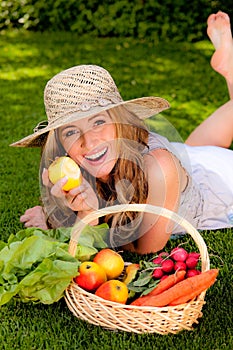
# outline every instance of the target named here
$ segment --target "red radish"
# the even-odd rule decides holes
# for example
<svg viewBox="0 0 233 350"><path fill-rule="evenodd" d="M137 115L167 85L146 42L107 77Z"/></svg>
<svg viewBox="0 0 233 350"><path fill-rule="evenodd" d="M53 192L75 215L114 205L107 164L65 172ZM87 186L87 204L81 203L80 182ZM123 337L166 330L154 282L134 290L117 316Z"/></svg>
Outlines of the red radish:
<svg viewBox="0 0 233 350"><path fill-rule="evenodd" d="M156 264L160 265L163 260L163 258L162 257L158 257L152 260L154 261L151 261L155 264Z"/></svg>
<svg viewBox="0 0 233 350"><path fill-rule="evenodd" d="M162 270L167 273L172 272L174 268L174 263L171 259L168 259L164 260L161 264Z"/></svg>
<svg viewBox="0 0 233 350"><path fill-rule="evenodd" d="M158 256L159 257L161 257L163 259L169 256L169 253L164 251L162 252L160 252Z"/></svg>
<svg viewBox="0 0 233 350"><path fill-rule="evenodd" d="M187 268L186 263L182 261L177 261L174 265L174 269L175 271L180 270L186 270Z"/></svg>
<svg viewBox="0 0 233 350"><path fill-rule="evenodd" d="M194 252L190 252L188 256L188 257L192 257L198 259L199 259L200 255L200 253Z"/></svg>
<svg viewBox="0 0 233 350"><path fill-rule="evenodd" d="M153 272L152 276L157 279L159 279L163 276L163 272L161 268L156 268Z"/></svg>
<svg viewBox="0 0 233 350"><path fill-rule="evenodd" d="M179 247L175 248L171 251L171 257L176 261L184 261L186 260L188 256L188 252L183 248Z"/></svg>
<svg viewBox="0 0 233 350"><path fill-rule="evenodd" d="M160 280L161 281L167 278L169 275L163 275Z"/></svg>
<svg viewBox="0 0 233 350"><path fill-rule="evenodd" d="M198 263L198 259L195 258L191 256L189 256L186 261L186 264L189 269L195 269L195 267L196 267Z"/></svg>
<svg viewBox="0 0 233 350"><path fill-rule="evenodd" d="M201 272L199 270L193 269L189 269L191 270L188 270L185 277L187 278L195 276L200 274Z"/></svg>

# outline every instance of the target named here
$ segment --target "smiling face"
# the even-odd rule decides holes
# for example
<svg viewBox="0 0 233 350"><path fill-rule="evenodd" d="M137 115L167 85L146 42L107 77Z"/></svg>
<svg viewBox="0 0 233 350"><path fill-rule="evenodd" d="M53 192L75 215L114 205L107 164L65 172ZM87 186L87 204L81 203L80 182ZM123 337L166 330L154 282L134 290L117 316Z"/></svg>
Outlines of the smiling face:
<svg viewBox="0 0 233 350"><path fill-rule="evenodd" d="M116 127L108 113L105 111L94 116L77 121L59 128L59 139L69 156L93 176L102 180L102 181L106 181L111 171L115 165L117 157L116 150Z"/></svg>

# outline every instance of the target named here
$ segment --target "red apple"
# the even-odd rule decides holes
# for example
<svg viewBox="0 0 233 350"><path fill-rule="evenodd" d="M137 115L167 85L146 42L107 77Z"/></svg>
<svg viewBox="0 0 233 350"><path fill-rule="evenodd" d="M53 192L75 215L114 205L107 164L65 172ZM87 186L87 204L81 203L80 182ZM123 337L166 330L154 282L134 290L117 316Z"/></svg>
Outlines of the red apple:
<svg viewBox="0 0 233 350"><path fill-rule="evenodd" d="M79 275L75 277L74 281L82 288L88 291L94 291L102 284L107 281L107 277L105 272L103 268L96 263L91 261L87 261L82 263L81 264L78 271Z"/></svg>
<svg viewBox="0 0 233 350"><path fill-rule="evenodd" d="M123 304L125 304L128 298L128 289L125 283L122 282L118 280L112 280L108 281L104 283L96 290L95 295L96 295L106 300L117 302Z"/></svg>

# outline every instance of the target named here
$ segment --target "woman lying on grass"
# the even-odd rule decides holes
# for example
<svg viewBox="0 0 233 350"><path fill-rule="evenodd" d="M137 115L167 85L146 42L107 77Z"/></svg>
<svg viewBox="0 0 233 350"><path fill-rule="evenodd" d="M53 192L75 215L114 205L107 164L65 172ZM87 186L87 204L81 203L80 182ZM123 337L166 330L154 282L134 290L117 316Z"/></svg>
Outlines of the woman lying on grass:
<svg viewBox="0 0 233 350"><path fill-rule="evenodd" d="M231 145L233 137L233 44L228 14L219 12L210 16L208 20L208 34L216 49L211 61L213 69L225 77L229 89L230 99L192 132L185 143L174 143L159 135L148 131L143 120L170 107L167 101L158 97L148 97L127 101L123 101L113 80L107 71L98 66L84 65L73 67L54 76L46 85L44 98L48 124L36 128L33 134L13 144L22 147L44 146L41 164L41 178L43 209L38 206L27 210L21 218L26 227L35 226L46 228L49 221L50 227L71 226L76 220L80 220L94 210L115 204L146 203L166 208L179 213L198 229L216 229L233 226L229 219L229 213L233 204L233 152L227 148ZM165 218L152 215L127 212L109 215L103 219L111 226L109 241L112 246L121 247L142 254L162 250L172 233L181 233L181 228ZM53 186L48 180L48 167L55 158L66 154L80 166L83 176L83 181L81 185L67 192L62 190L62 186L66 183L67 179L63 178Z"/></svg>

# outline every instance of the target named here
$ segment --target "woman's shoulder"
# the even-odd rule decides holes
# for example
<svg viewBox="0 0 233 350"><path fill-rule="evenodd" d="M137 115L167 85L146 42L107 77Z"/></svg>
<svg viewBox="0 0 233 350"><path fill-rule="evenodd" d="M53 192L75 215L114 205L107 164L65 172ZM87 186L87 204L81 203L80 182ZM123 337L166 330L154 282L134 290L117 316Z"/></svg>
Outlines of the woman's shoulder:
<svg viewBox="0 0 233 350"><path fill-rule="evenodd" d="M165 137L161 135L156 133L151 132L149 133L148 144L148 151L147 149L148 154L154 153L154 151L159 150L165 150L167 151L175 157L180 163L183 168L189 173L191 173L191 166L189 154L188 154L186 145L182 142L174 141L170 141ZM163 157L166 157L166 153L164 151L163 153Z"/></svg>
<svg viewBox="0 0 233 350"><path fill-rule="evenodd" d="M179 160L173 153L166 149L162 148L158 148L150 151L145 156L145 169L148 177L149 183L154 184L155 182L160 184L164 183L168 186L175 186L175 182L180 188L182 192L187 184L187 173Z"/></svg>
<svg viewBox="0 0 233 350"><path fill-rule="evenodd" d="M154 148L156 149L151 149L144 157L145 165L146 163L148 171L152 170L155 167L170 167L171 164L172 166L178 162L177 158L174 155L174 154L167 149L165 148Z"/></svg>
<svg viewBox="0 0 233 350"><path fill-rule="evenodd" d="M150 133L149 135L148 146L148 150L145 156L146 161L150 163L152 160L150 156L152 156L154 159L153 163L164 162L170 162L170 161L174 162L174 156L175 156L173 148L172 143L169 142L167 138L156 133Z"/></svg>

